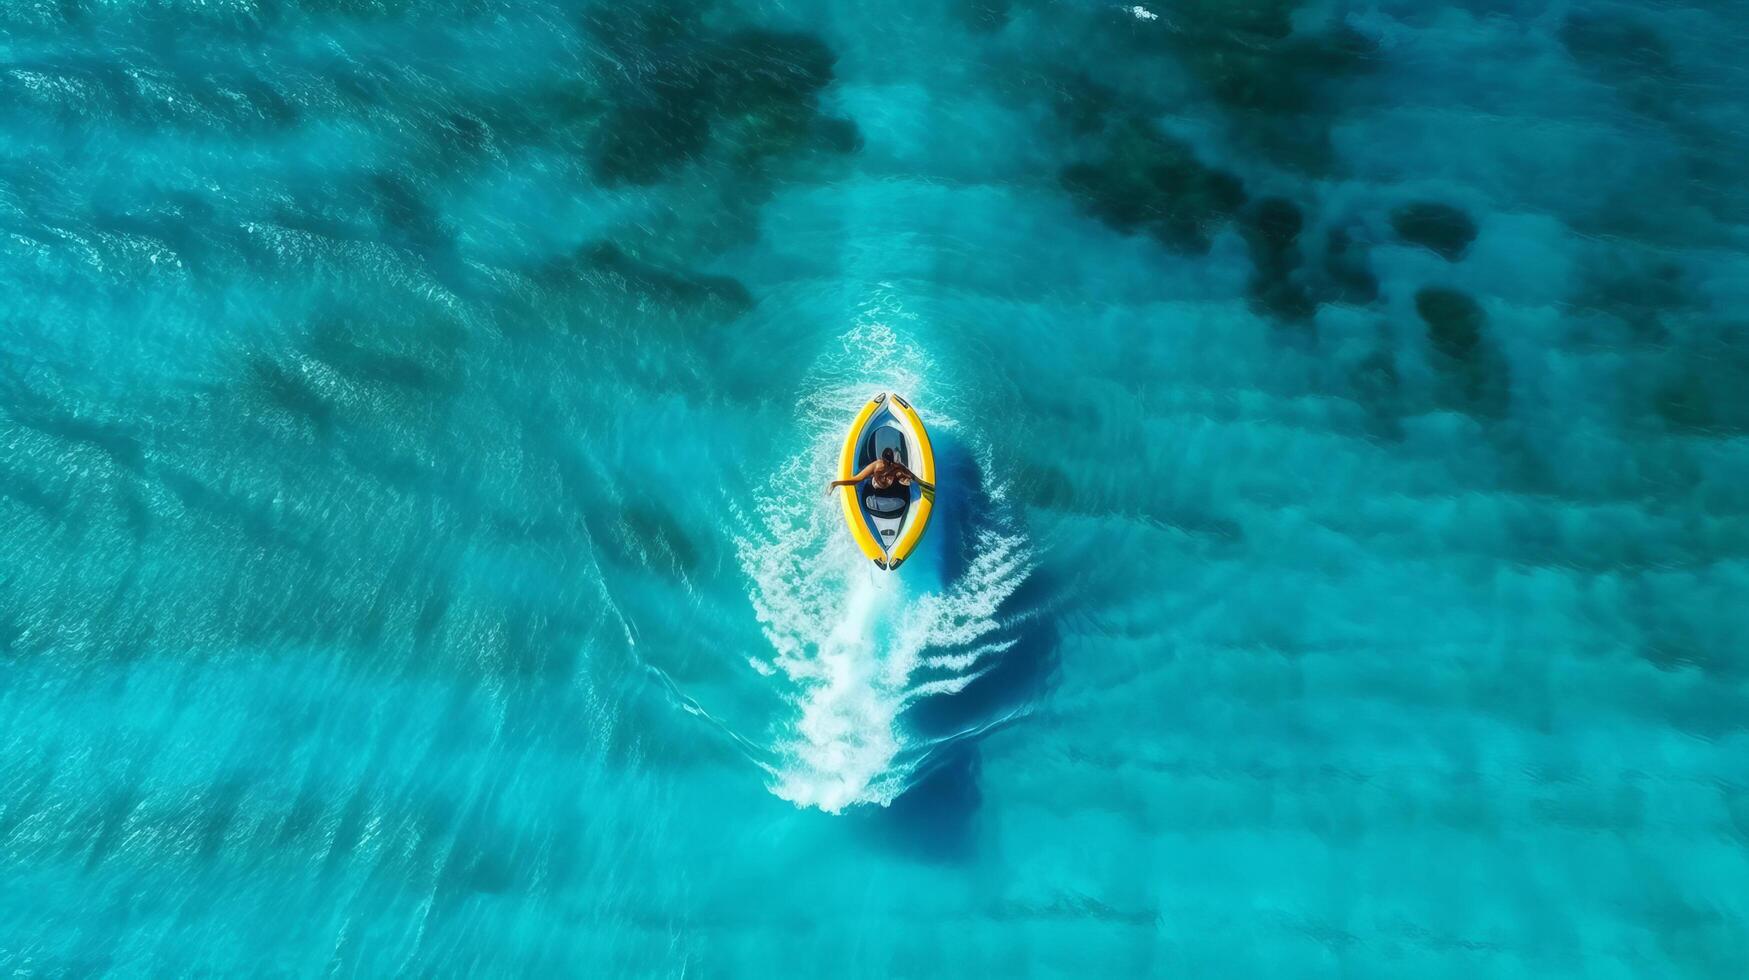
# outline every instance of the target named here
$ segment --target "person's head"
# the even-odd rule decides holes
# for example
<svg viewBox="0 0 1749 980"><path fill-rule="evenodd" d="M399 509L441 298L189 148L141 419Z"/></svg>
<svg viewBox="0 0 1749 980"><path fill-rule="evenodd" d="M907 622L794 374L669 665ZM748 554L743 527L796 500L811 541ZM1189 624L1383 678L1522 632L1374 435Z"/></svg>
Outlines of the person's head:
<svg viewBox="0 0 1749 980"><path fill-rule="evenodd" d="M895 461L895 453L893 449L889 447L882 450L881 457L884 461L891 463Z"/></svg>

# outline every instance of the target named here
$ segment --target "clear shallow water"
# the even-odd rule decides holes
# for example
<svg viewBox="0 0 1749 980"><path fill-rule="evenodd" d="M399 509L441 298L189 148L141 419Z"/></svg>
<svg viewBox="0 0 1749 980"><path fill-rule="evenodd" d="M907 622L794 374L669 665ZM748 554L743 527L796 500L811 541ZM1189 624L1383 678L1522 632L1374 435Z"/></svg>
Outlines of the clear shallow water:
<svg viewBox="0 0 1749 980"><path fill-rule="evenodd" d="M869 4L9 4L0 20L0 305L0 965L35 975L334 972L951 975L1737 976L1746 960L1749 424L1743 14L1732 6L1180 3L1167 8L961 0L934 11ZM821 490L841 425L870 392L891 385L916 401L942 447L942 507L923 554L893 578L862 567Z"/></svg>

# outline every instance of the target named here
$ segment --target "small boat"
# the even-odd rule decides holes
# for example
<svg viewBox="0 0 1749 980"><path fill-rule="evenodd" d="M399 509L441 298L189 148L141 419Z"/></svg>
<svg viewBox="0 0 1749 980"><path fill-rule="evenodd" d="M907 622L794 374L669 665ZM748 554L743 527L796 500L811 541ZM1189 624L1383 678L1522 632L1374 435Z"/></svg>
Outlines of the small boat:
<svg viewBox="0 0 1749 980"><path fill-rule="evenodd" d="M895 570L914 552L926 529L933 505L934 491L896 483L888 489L876 489L868 479L856 485L839 488L846 522L861 552L883 570ZM895 392L879 393L862 408L846 434L838 463L837 479L849 479L890 447L899 462L933 487L935 480L935 463L930 439L916 410Z"/></svg>

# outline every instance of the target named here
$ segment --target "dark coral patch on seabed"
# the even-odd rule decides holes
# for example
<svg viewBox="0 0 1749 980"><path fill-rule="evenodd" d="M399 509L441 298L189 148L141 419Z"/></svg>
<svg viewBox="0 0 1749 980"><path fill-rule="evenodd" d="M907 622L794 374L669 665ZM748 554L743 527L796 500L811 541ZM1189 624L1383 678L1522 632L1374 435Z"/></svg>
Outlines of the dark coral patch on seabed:
<svg viewBox="0 0 1749 980"><path fill-rule="evenodd" d="M1051 76L1057 120L1088 145L1059 175L1060 183L1085 212L1125 234L1144 233L1176 253L1206 254L1220 228L1235 222L1247 245L1255 269L1248 292L1259 313L1287 323L1310 320L1322 303L1371 303L1379 290L1361 245L1342 227L1323 228L1289 197L1278 196L1251 203L1243 182L1234 173L1205 161L1186 141L1168 133L1135 107L1148 104L1145 94L1117 90L1095 77L1097 66ZM1343 25L1295 30L1292 3L1243 4L1195 3L1159 20L1125 12L1125 36L1138 55L1163 54L1201 83L1222 110L1231 135L1267 144L1263 156L1294 170L1316 169L1308 161L1325 159L1329 83L1358 72L1373 55L1372 42ZM1270 145L1286 152L1280 161Z"/></svg>
<svg viewBox="0 0 1749 980"><path fill-rule="evenodd" d="M599 126L589 157L592 171L603 183L649 184L661 180L686 163L716 156L738 167L758 169L774 159L813 151L847 152L859 146L852 122L823 116L819 111L818 94L833 81L835 56L821 40L808 34L749 29L715 36L690 19L670 18L649 22L613 22L608 29L610 50L615 46L614 32L632 32L634 54L622 62L608 93L610 105Z"/></svg>
<svg viewBox="0 0 1749 980"><path fill-rule="evenodd" d="M1294 275L1301 261L1296 247L1304 222L1300 209L1285 198L1273 197L1262 200L1246 217L1244 224L1245 235L1256 270L1251 289L1253 302L1263 311L1282 320L1295 321L1308 319L1315 313L1317 304L1304 286Z"/></svg>
<svg viewBox="0 0 1749 980"><path fill-rule="evenodd" d="M1260 312L1287 323L1309 321L1323 304L1366 305L1378 296L1378 284L1367 263L1365 253L1340 226L1324 231L1322 250L1314 244L1319 236L1306 230L1306 220L1300 207L1284 197L1263 198L1241 216L1240 222L1255 269L1250 288L1252 304Z"/></svg>
<svg viewBox="0 0 1749 980"><path fill-rule="evenodd" d="M1378 280L1368 265L1364 251L1356 244L1348 231L1336 226L1326 233L1323 260L1324 273L1331 286L1332 301L1363 305L1376 300L1379 290Z"/></svg>
<svg viewBox="0 0 1749 980"><path fill-rule="evenodd" d="M1321 171L1331 163L1328 133L1337 84L1362 74L1377 56L1377 42L1338 20L1317 26L1294 23L1298 3L1287 0L1235 3L1224 0L1190 0L1175 6L1169 17L1137 24L1135 29L1168 50L1226 114L1235 134L1264 151L1274 162L1291 170Z"/></svg>
<svg viewBox="0 0 1749 980"><path fill-rule="evenodd" d="M1454 362L1467 362L1474 357L1481 344L1481 327L1486 316L1475 300L1458 290L1441 287L1427 287L1417 292L1415 299L1417 311L1428 327L1430 343L1437 354Z"/></svg>
<svg viewBox="0 0 1749 980"><path fill-rule="evenodd" d="M1455 262L1462 258L1477 234L1476 224L1465 212L1453 206L1438 202L1417 201L1398 208L1392 212L1391 223L1397 234L1404 240L1427 248L1449 261Z"/></svg>
<svg viewBox="0 0 1749 980"><path fill-rule="evenodd" d="M1117 124L1097 160L1069 165L1060 174L1062 184L1085 210L1111 227L1127 233L1144 232L1172 249L1197 255L1208 250L1215 229L1233 215L1246 200L1240 179L1200 161L1189 145L1140 120L1127 119Z"/></svg>
<svg viewBox="0 0 1749 980"><path fill-rule="evenodd" d="M1487 319L1484 309L1470 296L1458 290L1445 287L1425 287L1415 294L1415 308L1426 326L1434 365L1454 385L1457 404L1465 411L1487 415L1497 415L1504 412L1508 395L1505 363L1498 354L1485 345L1483 328Z"/></svg>
<svg viewBox="0 0 1749 980"><path fill-rule="evenodd" d="M610 243L601 242L583 247L568 259L550 264L546 270L547 276L560 282L583 281L603 289L623 293L640 300L647 299L668 307L687 308L731 318L753 306L753 297L744 285L731 277L698 273L647 260Z"/></svg>

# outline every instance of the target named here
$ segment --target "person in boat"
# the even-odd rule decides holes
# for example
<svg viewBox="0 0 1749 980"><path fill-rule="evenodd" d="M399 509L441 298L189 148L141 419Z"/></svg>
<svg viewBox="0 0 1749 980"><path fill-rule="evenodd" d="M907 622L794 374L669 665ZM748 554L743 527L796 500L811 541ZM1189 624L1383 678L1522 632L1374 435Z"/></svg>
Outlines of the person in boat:
<svg viewBox="0 0 1749 980"><path fill-rule="evenodd" d="M867 478L876 491L885 491L892 489L895 484L908 487L914 484L931 493L936 489L895 459L894 449L882 449L881 457L871 462L851 478L831 481L828 486L828 493L836 487L856 485Z"/></svg>

